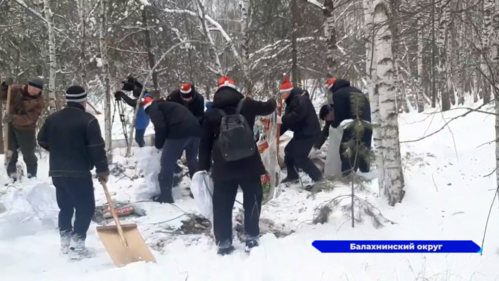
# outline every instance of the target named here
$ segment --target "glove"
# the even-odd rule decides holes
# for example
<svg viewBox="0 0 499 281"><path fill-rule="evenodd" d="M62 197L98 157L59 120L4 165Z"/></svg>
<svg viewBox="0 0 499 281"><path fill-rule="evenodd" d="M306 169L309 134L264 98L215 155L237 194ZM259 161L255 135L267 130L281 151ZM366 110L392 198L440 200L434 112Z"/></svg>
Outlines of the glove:
<svg viewBox="0 0 499 281"><path fill-rule="evenodd" d="M118 92L115 92L114 96L117 101L121 100L122 99L122 95L123 95L125 94L121 91L116 91Z"/></svg>
<svg viewBox="0 0 499 281"><path fill-rule="evenodd" d="M313 147L310 152L309 154L309 158L317 154L317 149L314 147Z"/></svg>
<svg viewBox="0 0 499 281"><path fill-rule="evenodd" d="M277 124L282 124L282 117L281 116L277 116Z"/></svg>
<svg viewBox="0 0 499 281"><path fill-rule="evenodd" d="M107 183L108 181L109 176L109 172L107 171L108 172L99 173L98 172L97 177L100 183Z"/></svg>
<svg viewBox="0 0 499 281"><path fill-rule="evenodd" d="M4 124L7 124L12 122L13 118L11 114L8 114L4 116L3 121Z"/></svg>
<svg viewBox="0 0 499 281"><path fill-rule="evenodd" d="M2 82L1 86L1 90L6 91L8 90L9 84L8 86L7 82L3 81L5 82Z"/></svg>

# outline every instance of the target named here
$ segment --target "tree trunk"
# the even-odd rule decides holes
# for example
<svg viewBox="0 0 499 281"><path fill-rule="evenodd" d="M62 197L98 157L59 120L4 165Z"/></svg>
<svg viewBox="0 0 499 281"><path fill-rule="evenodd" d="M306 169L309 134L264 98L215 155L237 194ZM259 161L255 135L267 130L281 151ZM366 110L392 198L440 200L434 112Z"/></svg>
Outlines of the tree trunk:
<svg viewBox="0 0 499 281"><path fill-rule="evenodd" d="M336 61L335 59L337 50L336 41L336 32L334 24L335 22L335 18L333 13L334 9L334 0L325 0L324 5L325 9L323 11L325 18L326 16L325 32L325 36L327 39L327 47L326 58L328 70L328 74L331 76L334 76L336 65ZM329 90L327 99L329 104L333 103L332 102L332 94Z"/></svg>
<svg viewBox="0 0 499 281"><path fill-rule="evenodd" d="M242 59L243 65L242 65L245 82L246 94L251 97L252 89L252 83L250 73L249 47L250 41L250 33L249 35L250 21L251 19L249 15L250 9L250 0L242 0L241 5L240 3L242 17L241 24L242 42L241 46L242 52Z"/></svg>
<svg viewBox="0 0 499 281"><path fill-rule="evenodd" d="M417 29L418 27L418 31L417 38L418 40L417 61L417 104L418 112L420 113L424 111L425 104L425 100L423 90L423 83L422 79L423 75L423 58L424 40L423 33L424 29L422 20L418 20Z"/></svg>
<svg viewBox="0 0 499 281"><path fill-rule="evenodd" d="M53 14L50 8L49 3L50 5L50 0L44 0L44 15L47 22L48 37L49 61L49 80L48 87L49 105L49 109L51 113L56 111L56 76L57 71L56 50L55 34L53 26Z"/></svg>
<svg viewBox="0 0 499 281"><path fill-rule="evenodd" d="M79 68L80 74L79 72L80 84L83 88L84 87L86 82L86 58L85 54L86 50L86 46L85 42L86 38L86 12L85 1L87 0L78 0L78 3L79 7L78 7L80 19L80 57Z"/></svg>
<svg viewBox="0 0 499 281"><path fill-rule="evenodd" d="M106 154L108 159L108 163L112 163L112 144L111 103L110 82L109 71L109 67L107 55L107 50L108 48L106 39L107 37L107 32L106 28L107 22L106 15L106 11L108 0L100 0L100 18L99 41L102 66L101 80L103 81L105 89L105 111L104 115L105 119L105 140L106 148L105 146Z"/></svg>
<svg viewBox="0 0 499 281"><path fill-rule="evenodd" d="M144 29L145 41L146 49L147 49L149 65L151 69L155 66L156 62L155 61L155 57L152 51L152 46L149 28L148 29L147 16L147 12L148 6L144 6L142 12L142 18ZM159 92L159 88L158 75L157 71L154 71L152 77L154 90Z"/></svg>
<svg viewBox="0 0 499 281"><path fill-rule="evenodd" d="M488 104L490 101L492 88L489 81L491 73L490 72L488 63L489 57L490 38L491 34L492 24L492 12L494 0L484 0L484 9L483 26L481 38L482 42L481 55L481 65L480 67L482 72L483 102Z"/></svg>
<svg viewBox="0 0 499 281"><path fill-rule="evenodd" d="M384 189L384 193L388 200L389 205L393 206L397 203L401 202L405 194L404 187L404 181L401 160L399 135L398 120L398 113L396 107L396 89L393 76L394 70L393 55L391 50L392 42L391 30L384 24L389 21L389 7L383 2L379 1L374 7L374 23L379 28L375 37L375 54L377 70L376 73L376 89L379 95L379 108L383 153L384 176L382 180L378 179L380 188Z"/></svg>

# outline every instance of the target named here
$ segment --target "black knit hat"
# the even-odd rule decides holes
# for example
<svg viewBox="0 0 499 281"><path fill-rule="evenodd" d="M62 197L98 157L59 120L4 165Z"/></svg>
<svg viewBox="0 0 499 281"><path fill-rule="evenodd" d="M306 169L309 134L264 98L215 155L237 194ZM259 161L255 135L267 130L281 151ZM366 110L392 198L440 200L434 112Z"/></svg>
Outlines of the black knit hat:
<svg viewBox="0 0 499 281"><path fill-rule="evenodd" d="M78 102L76 103L86 102L87 100L87 94L83 88L79 86L72 86L66 90L66 98L67 102Z"/></svg>
<svg viewBox="0 0 499 281"><path fill-rule="evenodd" d="M332 106L328 104L326 104L322 106L319 113L319 116L321 120L325 120L326 115L329 114L332 110Z"/></svg>
<svg viewBox="0 0 499 281"><path fill-rule="evenodd" d="M43 90L44 83L42 79L38 78L34 78L28 82L28 85L39 89L42 90Z"/></svg>

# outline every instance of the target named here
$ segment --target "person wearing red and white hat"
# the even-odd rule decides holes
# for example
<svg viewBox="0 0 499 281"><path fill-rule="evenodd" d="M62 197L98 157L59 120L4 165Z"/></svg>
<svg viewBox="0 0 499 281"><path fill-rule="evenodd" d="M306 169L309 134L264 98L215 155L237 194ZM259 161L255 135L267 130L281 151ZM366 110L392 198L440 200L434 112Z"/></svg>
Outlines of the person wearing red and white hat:
<svg viewBox="0 0 499 281"><path fill-rule="evenodd" d="M180 87L169 94L166 100L180 104L188 108L191 113L196 117L201 125L204 115L205 107L204 98L201 94L197 92L193 84L189 83L182 83Z"/></svg>
<svg viewBox="0 0 499 281"><path fill-rule="evenodd" d="M280 121L281 123L281 135L290 130L294 132L293 137L285 148L285 155L284 159L287 170L287 177L281 182L286 183L291 183L298 182L299 178L298 169L301 169L310 176L314 182L320 182L323 178L320 171L308 157L311 150L320 135L320 124L312 102L305 94L303 96L304 90L292 85L287 76L283 82L280 91L281 97L286 103L286 109L284 114Z"/></svg>
<svg viewBox="0 0 499 281"><path fill-rule="evenodd" d="M162 150L161 161L161 169L158 177L161 193L160 195L153 198L154 201L162 203L175 203L172 195L172 191L174 180L174 174L178 160L185 150L187 163L191 179L197 169L197 158L201 133L201 128L197 119L191 114L187 108L177 103L166 101L155 101L150 97L145 97L141 103L154 125L155 133L155 148Z"/></svg>
<svg viewBox="0 0 499 281"><path fill-rule="evenodd" d="M329 105L324 105L321 109L321 119L326 121L321 137L315 145L315 149L320 149L329 136L329 127L338 128L343 121L348 120L354 120L358 118L371 123L371 113L370 104L367 96L359 89L350 85L349 81L341 79L332 78L327 81L326 88L332 95L332 100L333 104ZM347 175L358 170L362 172L366 173L370 171L369 162L362 158L357 161L345 157L345 151L347 147L340 145L341 170L343 175ZM372 129L365 128L361 141L367 149L371 150L372 133ZM342 144L350 141L353 135L352 129L344 129L341 141ZM358 109L352 109L353 104L357 104ZM356 167L352 167L352 163L356 163ZM355 115L360 112L359 116ZM356 156L356 153L351 154Z"/></svg>
<svg viewBox="0 0 499 281"><path fill-rule="evenodd" d="M256 116L264 116L273 113L278 105L275 99L270 99L264 103L244 96L237 90L234 81L228 77L222 76L219 81L217 90L213 98L213 106L206 111L200 144L198 168L199 171L210 171L214 182L213 204L214 234L218 249L218 254L223 255L229 254L235 249L232 245L232 210L239 185L243 191L244 198L246 246L248 250L258 245L259 227L259 219L263 194L260 176L267 174L256 145L251 137L254 147L254 153L247 157L234 161L225 161L220 149L217 144L220 133L221 122L223 117L239 113L243 116L249 128L253 129ZM236 150L242 146L235 142L232 145Z"/></svg>

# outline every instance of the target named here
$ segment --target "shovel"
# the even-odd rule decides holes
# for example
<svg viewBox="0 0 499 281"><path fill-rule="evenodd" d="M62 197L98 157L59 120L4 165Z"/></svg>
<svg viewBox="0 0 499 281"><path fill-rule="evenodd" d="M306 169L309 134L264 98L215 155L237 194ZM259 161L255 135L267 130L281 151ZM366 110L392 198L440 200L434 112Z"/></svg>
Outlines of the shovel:
<svg viewBox="0 0 499 281"><path fill-rule="evenodd" d="M5 124L4 144L4 148L5 152L4 157L5 157L4 162L5 167L7 167L10 162L13 153L9 148L9 125L11 124ZM11 86L9 86L8 89L7 94L6 111L6 115L10 114L11 97L12 95L11 90ZM10 81L9 84L11 83Z"/></svg>
<svg viewBox="0 0 499 281"><path fill-rule="evenodd" d="M137 228L137 224L129 224L121 225L105 182L101 182L111 212L116 225L108 226L97 226L97 232L101 240L114 263L117 267L121 267L131 263L142 261L149 262L157 262L146 244Z"/></svg>

